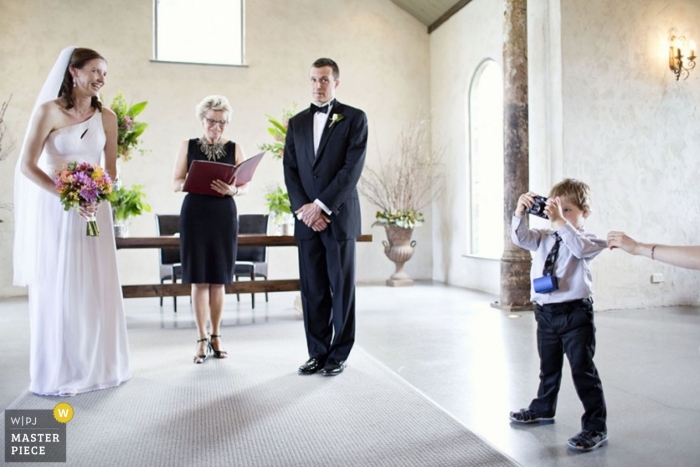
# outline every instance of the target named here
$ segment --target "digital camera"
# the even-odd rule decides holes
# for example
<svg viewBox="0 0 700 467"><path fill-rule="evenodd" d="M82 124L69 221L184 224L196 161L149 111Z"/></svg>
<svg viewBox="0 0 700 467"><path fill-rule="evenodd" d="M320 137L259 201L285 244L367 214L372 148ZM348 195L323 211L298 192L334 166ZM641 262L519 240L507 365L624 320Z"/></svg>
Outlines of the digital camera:
<svg viewBox="0 0 700 467"><path fill-rule="evenodd" d="M534 202L531 208L525 210L527 213L544 218L545 219L549 219L545 212L545 208L547 200L547 198L542 196L534 196Z"/></svg>

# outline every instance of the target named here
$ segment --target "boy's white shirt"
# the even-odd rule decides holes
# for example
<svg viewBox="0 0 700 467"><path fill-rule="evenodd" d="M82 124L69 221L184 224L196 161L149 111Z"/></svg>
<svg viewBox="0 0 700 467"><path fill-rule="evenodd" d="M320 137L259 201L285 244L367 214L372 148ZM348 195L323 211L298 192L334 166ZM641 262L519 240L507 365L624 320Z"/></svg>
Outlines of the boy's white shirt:
<svg viewBox="0 0 700 467"><path fill-rule="evenodd" d="M533 252L531 275L531 301L541 305L564 302L591 297L593 293L592 286L592 275L589 265L590 261L607 247L606 240L586 232L582 227L579 231L568 222L560 229L556 231L562 239L554 269L553 275L557 277L559 290L544 294L535 293L532 284L533 279L541 277L546 259L556 240L553 229L528 229L525 220L525 216L518 217L514 215L511 224L511 238L514 244L520 247Z"/></svg>

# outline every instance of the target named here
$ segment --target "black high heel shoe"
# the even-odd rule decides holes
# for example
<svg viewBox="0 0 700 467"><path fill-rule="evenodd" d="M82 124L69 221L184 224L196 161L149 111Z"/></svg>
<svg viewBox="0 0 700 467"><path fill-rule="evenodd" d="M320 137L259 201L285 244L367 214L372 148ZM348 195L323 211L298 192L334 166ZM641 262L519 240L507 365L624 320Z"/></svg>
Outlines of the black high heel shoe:
<svg viewBox="0 0 700 467"><path fill-rule="evenodd" d="M214 349L212 344L213 340L213 338L217 338L219 339L219 343L220 345L220 341L221 335L216 335L212 334L210 335L209 344L209 350L213 355L216 358L222 359L223 358L227 358L227 351L223 350L218 350Z"/></svg>
<svg viewBox="0 0 700 467"><path fill-rule="evenodd" d="M195 355L194 358L193 363L197 364L201 364L205 362L207 358L206 350L206 346L205 348L205 354L203 355ZM198 345L201 342L208 342L210 341L206 338L205 338L196 341ZM209 342L209 347L211 347L211 345Z"/></svg>

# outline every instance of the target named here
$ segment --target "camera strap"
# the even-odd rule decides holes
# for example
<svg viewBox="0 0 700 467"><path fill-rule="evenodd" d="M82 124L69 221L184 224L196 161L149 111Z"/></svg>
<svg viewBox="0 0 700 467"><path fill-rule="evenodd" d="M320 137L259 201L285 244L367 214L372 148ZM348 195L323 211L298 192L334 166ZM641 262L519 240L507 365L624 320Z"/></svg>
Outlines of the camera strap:
<svg viewBox="0 0 700 467"><path fill-rule="evenodd" d="M558 233L554 232L554 236L556 237L555 243L548 254L545 262L543 272L543 276L549 276L553 274L554 266L558 256L559 248L561 242L561 238Z"/></svg>

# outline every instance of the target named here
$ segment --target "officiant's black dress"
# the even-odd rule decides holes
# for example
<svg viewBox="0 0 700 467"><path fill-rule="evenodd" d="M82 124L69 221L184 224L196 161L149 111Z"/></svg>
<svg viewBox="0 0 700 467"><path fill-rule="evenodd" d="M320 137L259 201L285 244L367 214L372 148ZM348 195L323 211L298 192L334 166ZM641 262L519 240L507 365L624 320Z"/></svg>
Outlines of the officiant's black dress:
<svg viewBox="0 0 700 467"><path fill-rule="evenodd" d="M182 269L182 283L232 284L236 256L238 229L236 204L232 196L220 197L188 193L183 201L180 217L180 249ZM208 160L199 147L197 139L190 139L188 147L188 170L194 160ZM225 156L214 162L235 165L235 143L230 141L225 144Z"/></svg>

